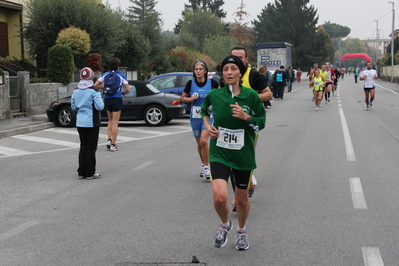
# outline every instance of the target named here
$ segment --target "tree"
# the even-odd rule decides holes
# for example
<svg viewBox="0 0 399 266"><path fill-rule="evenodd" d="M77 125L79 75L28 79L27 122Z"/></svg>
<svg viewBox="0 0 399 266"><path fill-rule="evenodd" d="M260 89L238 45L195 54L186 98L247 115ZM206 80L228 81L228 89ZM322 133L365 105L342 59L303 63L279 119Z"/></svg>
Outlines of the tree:
<svg viewBox="0 0 399 266"><path fill-rule="evenodd" d="M237 39L231 36L220 36L218 37L211 37L206 39L204 43L203 49L203 53L210 56L216 63L221 63L224 58L228 55L230 54L230 50L234 47L239 45Z"/></svg>
<svg viewBox="0 0 399 266"><path fill-rule="evenodd" d="M335 23L331 23L329 20L328 22L326 22L322 25L324 29L329 35L333 41L334 48L337 50L339 50L339 41L343 38L347 37L350 34L351 30L349 27L340 25Z"/></svg>
<svg viewBox="0 0 399 266"><path fill-rule="evenodd" d="M191 11L195 13L201 11L209 11L215 15L217 17L221 19L226 17L227 12L223 11L222 7L224 4L224 0L189 0L189 5L185 4L184 10L182 12L182 17L184 18L187 12ZM174 29L175 34L179 34L181 30L181 26L184 19L179 19Z"/></svg>
<svg viewBox="0 0 399 266"><path fill-rule="evenodd" d="M57 36L60 30L73 26L87 31L90 36L92 42L91 51L102 54L106 60L112 56L123 46L125 42L123 34L124 30L121 24L122 20L122 14L113 10L108 6L100 5L92 0L80 1L82 0L64 0L60 1L48 0L31 0L26 2L26 13L29 22L23 26L22 35L29 45L29 52L36 58L39 68L47 68L47 52L49 48L55 45Z"/></svg>
<svg viewBox="0 0 399 266"><path fill-rule="evenodd" d="M317 12L313 5L308 6L309 4L309 0L275 0L274 4L268 3L262 10L262 11L253 22L257 43L278 42L286 42L292 44L293 48L293 61L295 66L304 68L311 65L316 61L310 60L317 54L324 51L316 51L312 48L317 37L316 31L317 27L316 27L318 19Z"/></svg>
<svg viewBox="0 0 399 266"><path fill-rule="evenodd" d="M181 27L181 34L190 34L197 40L199 50L202 51L203 46L205 39L210 37L217 36L222 36L226 35L225 28L223 22L211 12L205 10L201 10L197 12L190 12L192 11L186 13L183 21Z"/></svg>
<svg viewBox="0 0 399 266"><path fill-rule="evenodd" d="M343 50L343 54L354 53L365 53L367 52L365 44L360 39L356 38L348 38L344 43ZM364 63L364 59L358 58L360 59L349 59L344 62L345 66L363 66L365 62Z"/></svg>
<svg viewBox="0 0 399 266"><path fill-rule="evenodd" d="M48 77L51 82L58 82L64 84L68 84L71 80L72 74L76 69L73 62L73 56L72 49L67 45L60 44L56 44L48 50Z"/></svg>
<svg viewBox="0 0 399 266"><path fill-rule="evenodd" d="M131 25L136 31L146 38L147 38L150 45L149 59L147 60L142 59L140 65L144 72L150 72L156 70L152 65L160 66L165 55L164 42L163 36L161 33L162 20L160 18L160 13L155 10L155 6L158 2L154 0L129 0L133 5L128 8L128 20ZM160 62L155 65L155 61ZM148 73L144 73L145 77Z"/></svg>
<svg viewBox="0 0 399 266"><path fill-rule="evenodd" d="M235 21L235 23L231 25L230 26L229 36L236 38L238 42L238 46L246 48L248 56L250 59L250 61L256 61L256 57L254 52L252 48L254 47L255 37L249 30L248 25L247 27L248 21L247 23L243 23L244 17L246 17L250 15L245 11L244 10L245 6L242 0L237 12L236 12L232 15L236 16Z"/></svg>

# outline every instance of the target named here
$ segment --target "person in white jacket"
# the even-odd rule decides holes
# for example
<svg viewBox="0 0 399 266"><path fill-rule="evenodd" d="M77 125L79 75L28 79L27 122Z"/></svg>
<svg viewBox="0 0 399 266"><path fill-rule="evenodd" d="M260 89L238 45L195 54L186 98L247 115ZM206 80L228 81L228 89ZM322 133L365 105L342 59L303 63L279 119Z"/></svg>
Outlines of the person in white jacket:
<svg viewBox="0 0 399 266"><path fill-rule="evenodd" d="M101 93L95 90L93 86L94 85L93 81L94 73L89 67L85 67L80 72L80 76L81 80L78 84L78 88L74 90L71 99L71 106L73 110L77 112L77 117L76 126L79 134L80 142L78 174L78 179L86 179L88 180L100 178L100 174L96 173L96 160L95 153L97 149L99 135L99 131L101 124L101 116L100 111L104 109L104 103L101 96Z"/></svg>

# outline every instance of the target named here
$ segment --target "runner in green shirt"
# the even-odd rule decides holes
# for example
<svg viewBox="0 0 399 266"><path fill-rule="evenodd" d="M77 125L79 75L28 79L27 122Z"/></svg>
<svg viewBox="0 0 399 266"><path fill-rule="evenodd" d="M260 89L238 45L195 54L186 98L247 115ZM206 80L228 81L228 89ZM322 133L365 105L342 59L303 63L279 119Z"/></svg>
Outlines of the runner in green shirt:
<svg viewBox="0 0 399 266"><path fill-rule="evenodd" d="M248 197L248 190L251 180L252 171L256 168L254 140L255 142L255 133L264 128L266 121L266 115L263 104L256 91L242 86L240 82L247 69L239 57L231 55L222 60L222 74L225 86L219 89L210 91L207 96L205 101L201 106L204 123L210 137L210 164L213 195L215 209L220 218L222 223L214 239L214 246L223 247L226 243L228 234L232 227L232 223L229 219L228 194L228 181L231 171L236 184L235 195L237 203L238 226L237 231L236 246L237 250L245 250L249 248L248 240L245 225L250 209L250 205ZM211 105L214 118L213 126L209 123L210 119L208 109Z"/></svg>

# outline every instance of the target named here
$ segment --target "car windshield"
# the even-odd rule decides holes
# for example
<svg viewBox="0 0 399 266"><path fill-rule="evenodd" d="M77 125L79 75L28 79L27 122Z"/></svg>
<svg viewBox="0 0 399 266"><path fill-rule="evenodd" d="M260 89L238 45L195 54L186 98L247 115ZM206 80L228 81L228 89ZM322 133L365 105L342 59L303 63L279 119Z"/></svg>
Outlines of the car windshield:
<svg viewBox="0 0 399 266"><path fill-rule="evenodd" d="M156 88L150 83L148 83L147 85L146 83L146 87L150 89L150 90L155 93L159 93L162 91L160 91Z"/></svg>
<svg viewBox="0 0 399 266"><path fill-rule="evenodd" d="M151 81L151 85L152 83L156 88L160 89L164 89L171 88L175 87L175 84L176 76L169 76L161 78Z"/></svg>

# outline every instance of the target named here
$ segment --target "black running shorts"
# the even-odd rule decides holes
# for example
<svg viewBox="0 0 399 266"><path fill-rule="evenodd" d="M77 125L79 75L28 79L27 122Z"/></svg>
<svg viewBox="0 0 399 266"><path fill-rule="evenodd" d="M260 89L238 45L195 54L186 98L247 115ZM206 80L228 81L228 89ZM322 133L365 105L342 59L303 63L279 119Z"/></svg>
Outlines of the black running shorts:
<svg viewBox="0 0 399 266"><path fill-rule="evenodd" d="M247 189L250 187L252 175L252 171L244 171L230 168L221 163L215 162L210 162L211 180L220 179L224 179L227 183L229 178L230 177L235 180L232 180L237 188L242 189Z"/></svg>
<svg viewBox="0 0 399 266"><path fill-rule="evenodd" d="M114 98L104 98L104 101L105 109L110 112L117 112L122 110L123 108L123 101L121 97L118 97Z"/></svg>

